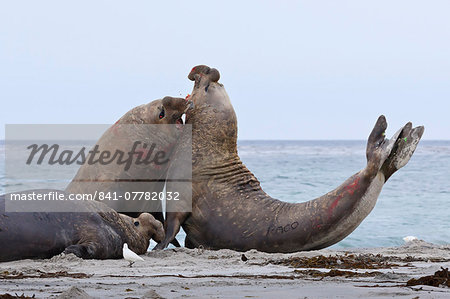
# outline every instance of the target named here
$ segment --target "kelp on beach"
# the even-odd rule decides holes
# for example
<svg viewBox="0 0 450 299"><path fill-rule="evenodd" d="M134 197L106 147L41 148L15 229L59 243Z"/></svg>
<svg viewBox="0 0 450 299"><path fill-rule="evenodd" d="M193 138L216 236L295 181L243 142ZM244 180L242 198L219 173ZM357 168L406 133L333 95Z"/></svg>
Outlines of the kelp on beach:
<svg viewBox="0 0 450 299"><path fill-rule="evenodd" d="M445 270L442 266L440 271L436 271L433 275L425 276L421 277L417 279L413 278L409 280L406 284L408 286L423 285L427 285L436 287L447 286L445 287L450 287L450 279L449 272L448 268L445 268Z"/></svg>
<svg viewBox="0 0 450 299"><path fill-rule="evenodd" d="M394 267L404 267L408 266L408 263L429 261L434 262L445 262L449 260L445 259L432 258L428 259L421 257L408 256L404 258L389 256L384 256L380 254L345 254L343 255L325 256L321 255L312 257L293 257L276 260L270 260L266 263L277 265L283 265L295 268L319 268L332 269L336 268L343 269L386 269Z"/></svg>
<svg viewBox="0 0 450 299"><path fill-rule="evenodd" d="M352 254L345 255L325 256L322 255L309 258L307 257L291 257L286 259L276 260L272 260L267 262L276 265L283 265L298 268L322 268L331 269L335 268L346 269L383 269L401 266L397 264L391 263L391 258L383 256L379 254L375 255L371 254L360 254L358 255Z"/></svg>

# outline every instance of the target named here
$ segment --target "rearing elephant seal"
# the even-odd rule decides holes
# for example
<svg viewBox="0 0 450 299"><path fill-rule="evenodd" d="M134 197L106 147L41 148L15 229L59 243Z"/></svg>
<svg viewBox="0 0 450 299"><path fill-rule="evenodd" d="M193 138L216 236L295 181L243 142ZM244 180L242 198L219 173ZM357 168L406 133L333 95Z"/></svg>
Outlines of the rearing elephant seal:
<svg viewBox="0 0 450 299"><path fill-rule="evenodd" d="M112 155L118 151L128 153L136 145L133 163L127 167L125 163L120 165L112 162L108 163L83 164L72 181L67 187L65 191L69 193L88 194L96 195L98 201L104 197L113 197L117 200L107 200L108 205L117 211L136 218L142 212L151 212L159 221L163 222L161 201L143 200L144 196L139 200L133 200L144 194L160 194L163 190L169 163L163 161L168 161L172 150L181 131L183 123L181 117L190 106L191 102L183 98L176 98L167 96L162 99L153 101L147 104L141 105L130 110L105 132L95 145L99 152L108 151ZM159 164L155 157L159 153L164 155ZM139 155L142 163L135 162ZM89 161L89 155L86 160Z"/></svg>
<svg viewBox="0 0 450 299"><path fill-rule="evenodd" d="M165 225L166 237L156 248L164 248L177 233L181 224L187 235L185 246L191 248L202 246L212 249L226 248L241 251L255 249L266 252L291 252L324 248L338 242L351 233L372 210L383 185L392 174L407 163L412 155L424 131L423 127L412 128L409 122L390 140L385 139L386 121L384 116L379 117L367 143L367 166L344 182L341 186L323 196L308 202L293 204L273 199L262 190L259 182L240 160L237 151L237 122L235 113L224 87L217 82L220 76L218 71L205 66L196 66L189 75L189 79L195 81L191 99L196 107L186 115L186 123L192 125L192 213L168 213ZM178 151L184 146L182 135L173 154L169 174L179 171L176 164ZM168 191L178 187L169 181L166 186Z"/></svg>
<svg viewBox="0 0 450 299"><path fill-rule="evenodd" d="M148 213L143 213L136 219L116 212L100 202L94 201L79 202L75 201L67 201L67 208L77 212L16 212L10 213L5 212L5 200L9 200L7 195L0 195L0 262L31 258L49 258L60 253L72 253L79 257L86 259L106 259L121 258L123 244L127 243L131 250L139 254L143 254L147 251L151 237L159 243L164 237L163 224ZM33 193L45 194L51 192L65 193L58 190L31 190L19 193L29 196Z"/></svg>

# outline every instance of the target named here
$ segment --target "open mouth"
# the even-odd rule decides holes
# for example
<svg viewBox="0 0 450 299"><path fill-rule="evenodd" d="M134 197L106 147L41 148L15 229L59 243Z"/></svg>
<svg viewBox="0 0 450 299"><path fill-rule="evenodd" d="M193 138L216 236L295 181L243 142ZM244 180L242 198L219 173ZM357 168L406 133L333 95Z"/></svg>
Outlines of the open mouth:
<svg viewBox="0 0 450 299"><path fill-rule="evenodd" d="M184 114L178 118L175 123L175 124L177 128L178 129L182 129L183 125L184 125L184 121L183 119L185 116L185 114Z"/></svg>

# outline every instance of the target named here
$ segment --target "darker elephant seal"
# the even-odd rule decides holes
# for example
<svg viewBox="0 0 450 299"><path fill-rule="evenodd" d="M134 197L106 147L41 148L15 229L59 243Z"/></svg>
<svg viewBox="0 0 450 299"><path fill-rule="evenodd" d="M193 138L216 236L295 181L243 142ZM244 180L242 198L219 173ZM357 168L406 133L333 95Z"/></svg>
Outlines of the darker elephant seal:
<svg viewBox="0 0 450 299"><path fill-rule="evenodd" d="M123 244L127 243L131 250L138 254L143 254L147 251L150 239L160 242L164 237L163 224L148 213L143 213L136 219L116 212L100 202L95 201L83 202L67 202L76 212L5 212L5 200L9 200L6 195L0 196L0 255L0 262L31 258L48 258L61 253L72 253L79 257L86 259L112 259L121 258ZM21 192L21 194L57 192L64 193L63 191L51 190L32 190Z"/></svg>
<svg viewBox="0 0 450 299"><path fill-rule="evenodd" d="M242 163L237 152L237 121L235 113L224 87L217 82L220 76L218 71L205 66L196 66L189 75L189 79L196 82L190 99L194 102L195 108L186 115L186 124L192 124L192 212L168 212L165 225L166 235L165 240L158 245L156 249L164 248L177 234L181 224L187 235L185 245L190 248L201 246L212 249L231 249L241 251L255 249L266 252L292 252L325 248L340 241L352 232L371 211L383 186L390 176L409 161L424 131L423 127L412 128L409 122L396 133L392 139L385 139L386 121L384 116L379 117L369 137L366 150L367 162L366 167L346 180L343 184L325 195L310 201L296 204L284 202L272 198L261 189L259 181ZM181 170L177 167L177 155L186 145L185 139L182 135L172 157L172 163L169 170L169 176ZM171 182L167 182L167 191L181 187ZM168 207L173 211L184 211L187 207ZM182 194L186 197L190 196L188 188Z"/></svg>

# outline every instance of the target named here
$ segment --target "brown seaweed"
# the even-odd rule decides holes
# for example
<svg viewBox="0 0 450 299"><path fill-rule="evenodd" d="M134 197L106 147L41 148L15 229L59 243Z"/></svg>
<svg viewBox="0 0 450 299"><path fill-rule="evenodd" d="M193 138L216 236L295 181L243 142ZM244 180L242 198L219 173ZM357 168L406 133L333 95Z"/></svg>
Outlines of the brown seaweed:
<svg viewBox="0 0 450 299"><path fill-rule="evenodd" d="M445 287L450 287L450 279L449 272L448 268L444 269L442 266L440 271L436 271L433 275L425 276L421 277L417 279L413 278L408 281L407 281L406 285L408 286L423 285L427 285L436 287L447 286Z"/></svg>

